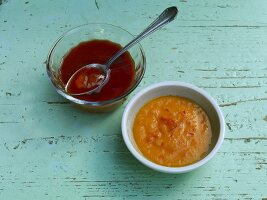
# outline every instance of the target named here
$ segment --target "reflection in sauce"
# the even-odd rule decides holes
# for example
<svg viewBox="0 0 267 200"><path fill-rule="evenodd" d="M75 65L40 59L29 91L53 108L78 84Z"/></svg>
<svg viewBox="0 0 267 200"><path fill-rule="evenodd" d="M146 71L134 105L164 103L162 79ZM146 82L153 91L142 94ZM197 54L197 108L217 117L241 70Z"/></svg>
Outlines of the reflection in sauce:
<svg viewBox="0 0 267 200"><path fill-rule="evenodd" d="M145 157L156 163L164 166L175 167L189 165L201 159L208 151L211 140L211 129L209 120L207 115L202 108L190 100L186 98L174 96L162 96L151 101L144 105L139 111L136 116L133 127L133 132L136 143L138 147Z"/></svg>
<svg viewBox="0 0 267 200"><path fill-rule="evenodd" d="M95 63L104 64L116 53L122 48L119 44L106 40L91 40L93 41L82 42L77 46L71 49L69 53L63 58L62 64L60 68L60 78L63 83L66 84L71 76L79 69L84 66L91 63ZM88 95L80 95L75 97L82 100L93 101L104 101L108 100L113 99L122 95L130 88L134 80L135 76L135 64L129 52L126 52L118 58L110 67L111 71L109 80L99 93L95 93ZM85 89L82 84L85 83L85 75L79 74L82 76L77 76L76 82L71 90L78 91Z"/></svg>

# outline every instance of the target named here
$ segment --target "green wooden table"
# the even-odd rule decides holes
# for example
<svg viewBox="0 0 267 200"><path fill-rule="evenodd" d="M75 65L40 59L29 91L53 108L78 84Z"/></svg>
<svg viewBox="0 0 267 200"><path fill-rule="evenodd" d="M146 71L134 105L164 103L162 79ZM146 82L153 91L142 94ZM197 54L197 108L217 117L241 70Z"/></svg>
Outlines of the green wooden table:
<svg viewBox="0 0 267 200"><path fill-rule="evenodd" d="M0 200L37 199L157 199L267 199L267 193L267 0L200 0L196 1L176 0L161 1L107 0L0 0ZM168 80L176 80L189 82L207 90L218 102L224 113L226 120L226 136L222 147L216 156L207 164L195 171L180 175L169 175L153 171L139 163L128 151L122 139L120 126L122 114L127 102L114 112L106 114L92 114L77 109L55 92L47 76L44 62L51 46L62 33L78 25L93 22L103 22L121 26L136 35L163 10L172 5L178 6L180 11L176 20L148 38L141 42L147 56L147 69L144 79L128 100L141 89L153 83Z"/></svg>

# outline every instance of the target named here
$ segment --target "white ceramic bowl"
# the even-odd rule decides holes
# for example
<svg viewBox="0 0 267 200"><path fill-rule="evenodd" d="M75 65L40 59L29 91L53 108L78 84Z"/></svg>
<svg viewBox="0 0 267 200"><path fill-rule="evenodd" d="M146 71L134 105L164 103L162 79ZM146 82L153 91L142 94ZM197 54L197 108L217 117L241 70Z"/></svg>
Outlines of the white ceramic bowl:
<svg viewBox="0 0 267 200"><path fill-rule="evenodd" d="M209 161L216 153L219 149L224 139L225 125L223 114L215 100L205 91L193 85L187 83L175 81L167 81L155 84L154 84L142 90L133 97L126 107L122 119L122 130L123 138L127 147L130 151L140 162L149 167L155 170L162 172L175 174L188 172L193 170L201 166ZM202 159L192 164L186 166L180 167L168 167L157 164L149 160L141 153L136 144L134 139L132 129L134 120L137 113L142 106L149 101L155 98L167 95L171 95L180 96L188 98L192 100L203 108L206 112L210 120L212 131L212 139L210 149L207 155Z"/></svg>

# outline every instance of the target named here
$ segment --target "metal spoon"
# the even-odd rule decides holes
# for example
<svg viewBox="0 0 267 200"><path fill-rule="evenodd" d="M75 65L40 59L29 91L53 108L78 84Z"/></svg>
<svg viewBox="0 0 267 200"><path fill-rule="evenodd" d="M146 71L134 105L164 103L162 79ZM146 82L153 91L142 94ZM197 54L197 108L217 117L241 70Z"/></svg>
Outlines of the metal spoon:
<svg viewBox="0 0 267 200"><path fill-rule="evenodd" d="M146 29L137 36L123 48L119 51L112 57L108 60L106 64L102 64L94 63L84 66L75 72L70 78L67 83L65 87L65 91L71 95L79 95L90 94L94 92L100 92L104 85L108 82L110 75L111 70L109 68L112 63L120 56L126 51L141 40L155 31L159 29L173 20L174 20L178 12L178 8L173 6L166 9L160 14L158 18L151 23ZM83 70L85 69L83 68L95 68L103 72L102 73L97 82L92 84L95 87L90 87L89 86L88 91L81 93L73 93L69 92L70 86L75 78L76 75Z"/></svg>

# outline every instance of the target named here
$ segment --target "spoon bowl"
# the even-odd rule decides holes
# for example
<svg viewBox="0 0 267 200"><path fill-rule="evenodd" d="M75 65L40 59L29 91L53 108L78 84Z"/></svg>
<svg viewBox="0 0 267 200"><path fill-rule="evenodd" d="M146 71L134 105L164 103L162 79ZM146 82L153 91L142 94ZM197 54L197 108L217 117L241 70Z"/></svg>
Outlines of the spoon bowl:
<svg viewBox="0 0 267 200"><path fill-rule="evenodd" d="M71 77L67 83L65 87L66 92L71 95L73 96L78 95L82 95L96 93L100 92L102 88L105 84L109 81L110 75L111 70L107 68L107 65L100 64L96 63L92 63L85 66L76 71ZM96 81L91 84L92 83L87 83L90 85L85 88L79 92L75 91L72 90L72 85L75 84L75 81L79 75L80 74L84 72L86 70L92 71L93 69L97 70L99 73L100 74L96 77Z"/></svg>

